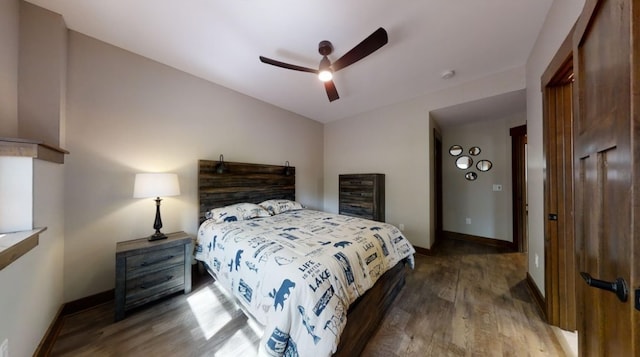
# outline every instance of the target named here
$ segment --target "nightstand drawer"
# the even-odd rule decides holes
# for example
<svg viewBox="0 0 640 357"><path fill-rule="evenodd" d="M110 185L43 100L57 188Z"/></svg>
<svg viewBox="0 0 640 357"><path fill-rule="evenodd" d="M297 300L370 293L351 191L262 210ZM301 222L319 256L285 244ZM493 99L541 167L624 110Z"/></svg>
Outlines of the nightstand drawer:
<svg viewBox="0 0 640 357"><path fill-rule="evenodd" d="M170 248L163 249L143 254L131 256L126 258L127 279L131 279L144 274L158 270L160 268L165 268L171 266L183 264L185 259L184 248L183 246L178 246Z"/></svg>
<svg viewBox="0 0 640 357"><path fill-rule="evenodd" d="M125 306L127 307L139 300L147 298L166 291L174 287L181 287L184 283L185 274L184 265L180 265L144 275L126 281L126 302Z"/></svg>

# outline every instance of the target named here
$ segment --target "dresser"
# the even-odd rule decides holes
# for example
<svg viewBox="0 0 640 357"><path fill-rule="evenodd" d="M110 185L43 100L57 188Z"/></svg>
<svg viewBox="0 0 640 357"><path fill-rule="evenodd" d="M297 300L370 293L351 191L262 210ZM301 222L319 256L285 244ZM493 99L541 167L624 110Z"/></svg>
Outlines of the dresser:
<svg viewBox="0 0 640 357"><path fill-rule="evenodd" d="M383 222L385 221L385 174L341 174L339 177L339 213Z"/></svg>
<svg viewBox="0 0 640 357"><path fill-rule="evenodd" d="M193 242L191 237L183 232L168 233L166 239L149 242L147 237L117 243L116 250L116 276L115 299L115 321L123 320L126 311L143 305L173 293L183 290L185 294L191 292L191 259L193 252Z"/></svg>

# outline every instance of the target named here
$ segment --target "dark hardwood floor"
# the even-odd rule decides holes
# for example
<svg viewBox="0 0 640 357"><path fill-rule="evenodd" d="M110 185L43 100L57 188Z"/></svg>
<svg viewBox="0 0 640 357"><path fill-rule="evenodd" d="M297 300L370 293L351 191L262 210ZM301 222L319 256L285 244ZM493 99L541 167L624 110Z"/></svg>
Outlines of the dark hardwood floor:
<svg viewBox="0 0 640 357"><path fill-rule="evenodd" d="M563 351L550 327L543 322L525 285L526 266L525 255L521 253L503 252L499 249L462 241L444 240L433 256L416 255L416 269L409 276L405 286L375 335L368 344L362 356L563 356ZM255 356L259 328L252 326L237 306L230 301L209 276L195 276L193 292L187 295L176 295L131 312L125 320L113 323L113 301L65 318L62 328L51 350L52 356Z"/></svg>

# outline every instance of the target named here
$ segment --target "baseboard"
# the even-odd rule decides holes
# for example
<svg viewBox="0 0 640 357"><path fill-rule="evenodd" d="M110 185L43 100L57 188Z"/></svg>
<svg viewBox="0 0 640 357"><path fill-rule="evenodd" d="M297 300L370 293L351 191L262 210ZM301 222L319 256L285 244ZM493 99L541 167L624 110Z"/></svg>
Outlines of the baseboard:
<svg viewBox="0 0 640 357"><path fill-rule="evenodd" d="M112 289L107 291L69 302L62 305L34 353L34 356L49 356L54 343L61 330L65 318L71 315L94 307L108 302L114 300L114 289Z"/></svg>
<svg viewBox="0 0 640 357"><path fill-rule="evenodd" d="M114 300L114 289L109 290L83 298L66 303L63 307L62 315L66 316L74 314L78 312L86 310L113 300Z"/></svg>
<svg viewBox="0 0 640 357"><path fill-rule="evenodd" d="M63 324L62 312L64 307L64 303L58 310L53 321L50 325L45 334L34 353L33 356L49 356L52 347L56 339L59 334Z"/></svg>
<svg viewBox="0 0 640 357"><path fill-rule="evenodd" d="M495 247L502 248L515 251L515 247L514 243L502 240L478 236L455 232L447 231L442 231L442 235L444 239L450 239L466 241L489 246Z"/></svg>
<svg viewBox="0 0 640 357"><path fill-rule="evenodd" d="M432 251L429 249L416 246L414 246L414 250L415 249L417 254L425 255L429 256L433 255Z"/></svg>
<svg viewBox="0 0 640 357"><path fill-rule="evenodd" d="M534 300L534 304L537 306L540 313L544 321L547 321L546 310L546 301L530 274L527 271L526 280L525 278L526 285L531 294Z"/></svg>

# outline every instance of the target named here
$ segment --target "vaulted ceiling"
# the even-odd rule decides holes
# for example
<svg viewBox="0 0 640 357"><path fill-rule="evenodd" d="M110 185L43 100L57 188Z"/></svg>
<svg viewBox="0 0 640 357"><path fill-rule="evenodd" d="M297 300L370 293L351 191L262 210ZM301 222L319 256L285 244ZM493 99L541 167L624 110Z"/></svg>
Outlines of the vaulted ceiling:
<svg viewBox="0 0 640 357"><path fill-rule="evenodd" d="M321 122L340 119L456 85L508 69L524 65L553 0L422 0L386 1L382 0L318 1L278 0L108 0L27 0L32 3L63 15L68 28L165 64L247 95ZM389 43L364 59L336 73L333 78L341 99L332 102L328 101L323 85L314 74L288 70L261 63L258 58L262 56L311 68L318 68L321 56L318 52L318 43L323 40L330 40L335 48L329 59L334 61L380 27L386 28ZM456 75L449 79L441 78L442 72L453 69Z"/></svg>

